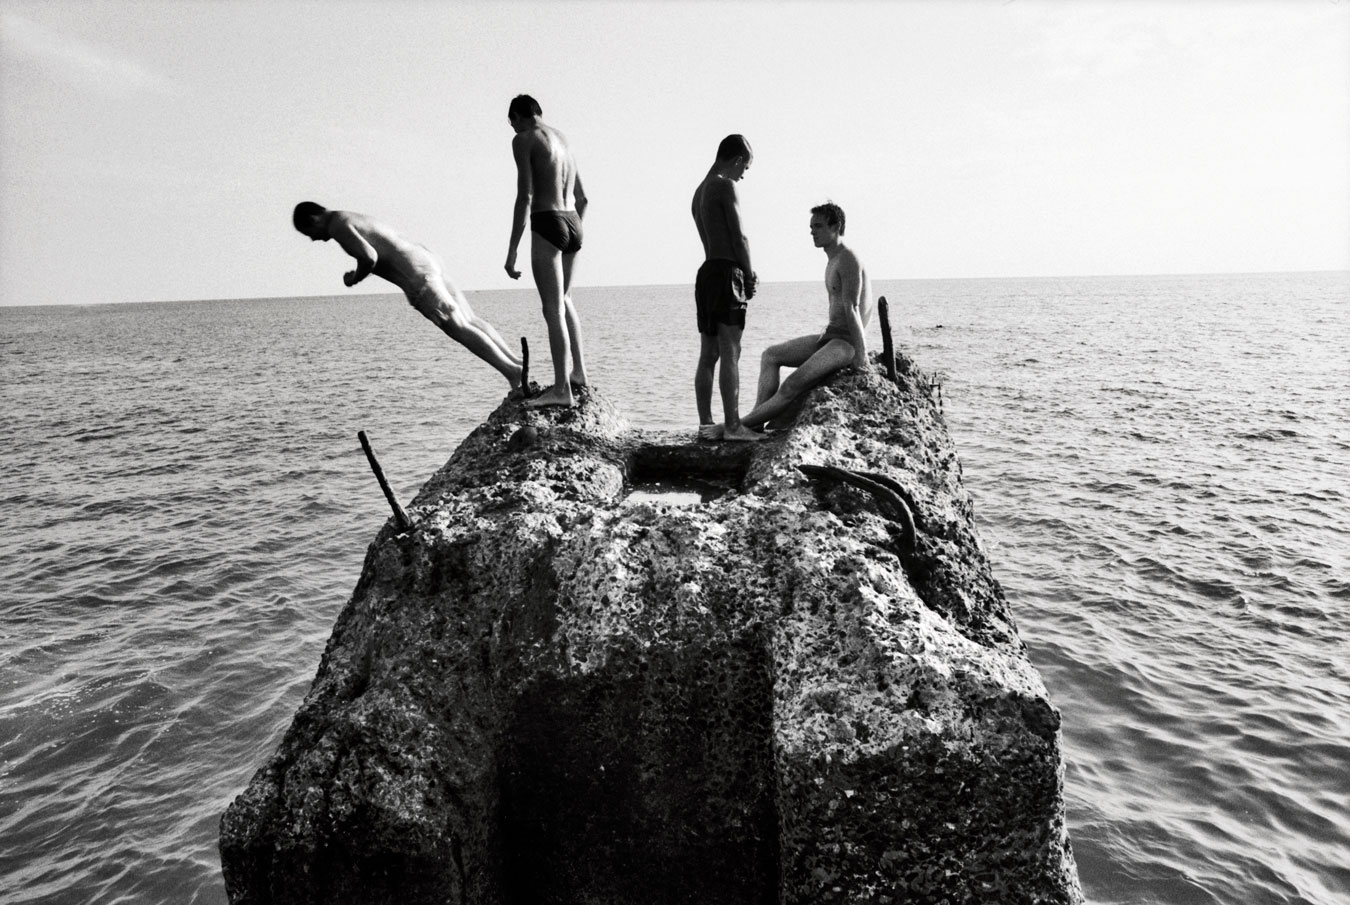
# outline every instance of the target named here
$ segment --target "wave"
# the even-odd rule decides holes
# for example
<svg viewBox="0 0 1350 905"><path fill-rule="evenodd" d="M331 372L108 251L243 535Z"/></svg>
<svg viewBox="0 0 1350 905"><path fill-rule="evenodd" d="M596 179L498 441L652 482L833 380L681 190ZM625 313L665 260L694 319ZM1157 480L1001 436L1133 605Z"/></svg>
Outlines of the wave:
<svg viewBox="0 0 1350 905"><path fill-rule="evenodd" d="M1266 441L1275 441L1298 438L1300 434L1296 430L1279 428L1273 428L1264 430L1240 432L1233 435L1236 439Z"/></svg>

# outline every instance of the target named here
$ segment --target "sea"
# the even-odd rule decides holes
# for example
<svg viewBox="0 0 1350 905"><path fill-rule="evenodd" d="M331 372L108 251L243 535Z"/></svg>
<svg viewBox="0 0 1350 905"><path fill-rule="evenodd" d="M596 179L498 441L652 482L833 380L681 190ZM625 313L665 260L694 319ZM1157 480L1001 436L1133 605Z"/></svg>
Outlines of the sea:
<svg viewBox="0 0 1350 905"><path fill-rule="evenodd" d="M881 281L897 346L941 379L945 417L958 449L983 541L1054 704L1062 711L1068 827L1087 899L1101 905L1347 905L1350 881L1350 272L1323 273ZM354 589L368 544L391 513L356 438L364 430L397 496L405 502L503 398L507 382L424 320L396 295L0 308L0 902L52 905L225 903L216 839L222 812L274 750L311 682L333 623ZM638 427L696 432L693 379L697 350L691 286L578 288L591 382ZM766 284L751 303L742 359L743 412L752 400L760 352L770 343L822 328L826 311L820 284ZM468 294L476 310L509 338L528 337L538 378L551 374L537 297L528 289Z"/></svg>

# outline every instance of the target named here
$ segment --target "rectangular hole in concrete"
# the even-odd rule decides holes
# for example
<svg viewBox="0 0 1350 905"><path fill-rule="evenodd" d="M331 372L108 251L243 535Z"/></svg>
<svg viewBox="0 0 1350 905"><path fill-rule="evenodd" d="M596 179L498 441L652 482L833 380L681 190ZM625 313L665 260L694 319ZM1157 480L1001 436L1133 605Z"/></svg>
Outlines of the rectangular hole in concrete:
<svg viewBox="0 0 1350 905"><path fill-rule="evenodd" d="M741 489L750 460L751 444L731 443L700 443L696 444L649 444L634 448L630 453L627 470L627 493L623 503L654 502L680 506L694 506L706 504Z"/></svg>

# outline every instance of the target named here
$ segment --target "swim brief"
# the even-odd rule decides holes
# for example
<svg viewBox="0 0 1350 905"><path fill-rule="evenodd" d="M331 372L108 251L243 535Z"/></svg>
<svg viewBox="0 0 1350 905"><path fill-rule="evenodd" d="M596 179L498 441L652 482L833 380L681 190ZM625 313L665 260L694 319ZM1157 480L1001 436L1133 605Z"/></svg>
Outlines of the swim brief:
<svg viewBox="0 0 1350 905"><path fill-rule="evenodd" d="M852 343L850 335L846 328L830 324L826 328L817 340L816 349L818 350L822 348L830 342L837 339Z"/></svg>
<svg viewBox="0 0 1350 905"><path fill-rule="evenodd" d="M744 329L747 304L744 273L736 261L724 259L711 259L704 262L697 274L695 288L698 330L701 334L717 336L719 323Z"/></svg>
<svg viewBox="0 0 1350 905"><path fill-rule="evenodd" d="M582 246L582 228L580 216L574 211L545 210L532 212L531 217L531 229L566 254L573 254L579 251Z"/></svg>

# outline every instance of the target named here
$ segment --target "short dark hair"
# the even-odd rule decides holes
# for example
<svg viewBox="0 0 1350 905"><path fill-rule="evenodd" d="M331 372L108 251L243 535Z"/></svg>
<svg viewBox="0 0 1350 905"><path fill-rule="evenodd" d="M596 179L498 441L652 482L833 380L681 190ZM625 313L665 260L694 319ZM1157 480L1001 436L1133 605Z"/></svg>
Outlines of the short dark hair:
<svg viewBox="0 0 1350 905"><path fill-rule="evenodd" d="M311 201L303 201L296 205L293 212L293 224L298 231L308 234L308 228L314 220L321 217L327 213L327 209L321 205Z"/></svg>
<svg viewBox="0 0 1350 905"><path fill-rule="evenodd" d="M820 205L814 207L810 210L811 215L822 215L826 224L832 226L837 226L840 234L844 234L846 221L845 214L840 206L830 200Z"/></svg>
<svg viewBox="0 0 1350 905"><path fill-rule="evenodd" d="M529 116L542 116L542 111L537 101L528 94L521 94L513 98L508 109L508 117L517 118Z"/></svg>
<svg viewBox="0 0 1350 905"><path fill-rule="evenodd" d="M742 134L731 134L722 140L717 149L716 159L720 161L728 161L740 156L752 159L753 153L747 140Z"/></svg>

